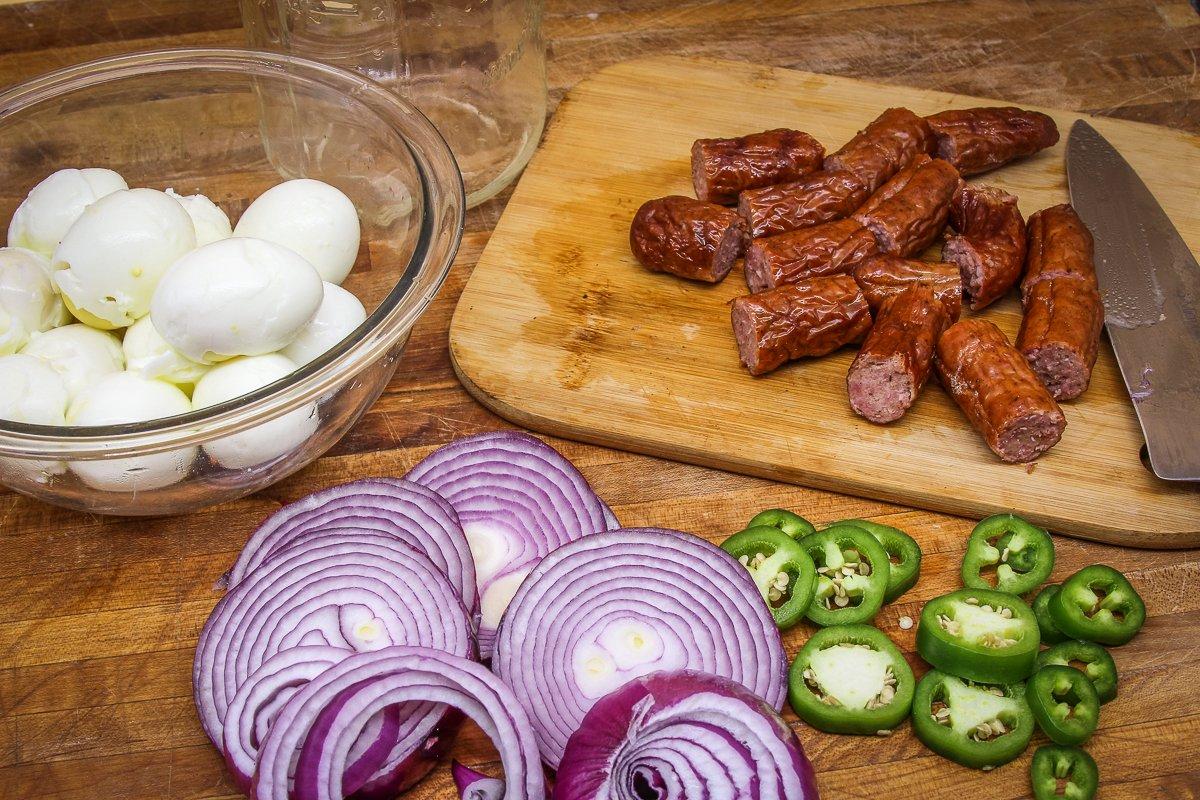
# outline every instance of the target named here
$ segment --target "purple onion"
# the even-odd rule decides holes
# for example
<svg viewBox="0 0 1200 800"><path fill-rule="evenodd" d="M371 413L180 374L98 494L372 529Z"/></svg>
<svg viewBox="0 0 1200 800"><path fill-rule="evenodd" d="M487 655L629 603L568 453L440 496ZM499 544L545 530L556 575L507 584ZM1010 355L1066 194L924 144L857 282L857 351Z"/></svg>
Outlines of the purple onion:
<svg viewBox="0 0 1200 800"><path fill-rule="evenodd" d="M389 647L382 650L350 656L301 687L280 710L261 747L254 785L255 800L334 800L355 791L344 779L353 763L356 743L363 741L366 726L388 708L396 708L402 721L420 715L416 709L452 706L474 720L493 741L498 749L507 787L503 796L515 800L543 800L545 793L544 779L528 718L509 688L479 663L440 651L419 647Z"/></svg>
<svg viewBox="0 0 1200 800"><path fill-rule="evenodd" d="M456 512L472 551L479 589L481 617L479 636L481 658L489 658L496 626L521 582L546 554L566 543L615 525L615 518L577 469L553 448L534 437L517 431L498 431L460 439L437 450L413 467L405 478L428 487L446 499Z"/></svg>
<svg viewBox="0 0 1200 800"><path fill-rule="evenodd" d="M816 800L818 796L814 773L793 731L767 702L735 682L717 676L690 671L659 672L633 680L595 703L569 740L557 773L553 800L675 800L709 798L744 798L748 800Z"/></svg>
<svg viewBox="0 0 1200 800"><path fill-rule="evenodd" d="M451 773L461 800L502 800L504 793L504 783L500 780L478 772L454 760L451 766Z"/></svg>
<svg viewBox="0 0 1200 800"><path fill-rule="evenodd" d="M556 768L566 743L596 701L630 680L656 671L691 669L735 680L779 710L784 700L786 665L780 634L749 573L724 551L695 536L675 531L648 528L619 530L586 537L561 547L542 560L517 592L499 628L492 668L510 687L530 714L544 762Z"/></svg>

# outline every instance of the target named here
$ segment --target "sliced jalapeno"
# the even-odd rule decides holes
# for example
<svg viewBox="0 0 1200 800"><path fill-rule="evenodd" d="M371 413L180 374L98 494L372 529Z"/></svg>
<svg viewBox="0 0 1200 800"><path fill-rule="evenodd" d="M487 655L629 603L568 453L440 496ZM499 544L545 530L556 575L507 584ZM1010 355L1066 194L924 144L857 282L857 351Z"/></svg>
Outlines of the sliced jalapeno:
<svg viewBox="0 0 1200 800"><path fill-rule="evenodd" d="M872 534L879 542L890 558L888 587L884 599L885 603L892 602L914 586L919 577L922 552L918 544L911 536L896 528L867 520L849 519L836 524L852 525L863 529Z"/></svg>
<svg viewBox="0 0 1200 800"><path fill-rule="evenodd" d="M1057 583L1045 585L1032 602L1031 607L1037 620L1043 644L1055 644L1070 640L1055 625L1049 611L1049 603L1058 592L1061 587Z"/></svg>
<svg viewBox="0 0 1200 800"><path fill-rule="evenodd" d="M1081 670L1093 683L1101 704L1107 703L1117 696L1118 675L1115 663L1111 655L1101 646L1092 642L1070 640L1055 645L1039 654L1037 660L1038 669L1051 665L1071 666Z"/></svg>
<svg viewBox="0 0 1200 800"><path fill-rule="evenodd" d="M1063 745L1078 745L1087 741L1095 731L1098 723L1100 702L1094 684L1080 671L1066 666L1050 665L1037 670L1026 685L1026 700L1039 726L1053 742Z"/></svg>
<svg viewBox="0 0 1200 800"><path fill-rule="evenodd" d="M846 734L875 734L889 731L901 723L910 712L915 685L913 673L902 653L888 637L876 628L865 625L838 625L819 630L804 645L793 662L789 674L789 700L796 713L810 725L823 731Z"/></svg>
<svg viewBox="0 0 1200 800"><path fill-rule="evenodd" d="M821 626L862 623L871 620L882 606L888 583L890 566L887 554L877 540L863 529L849 525L835 525L800 539L800 545L815 562L817 574L816 592L807 612L808 619Z"/></svg>
<svg viewBox="0 0 1200 800"><path fill-rule="evenodd" d="M754 516L746 526L748 528L763 526L778 528L794 539L798 539L816 531L815 526L805 518L792 512L781 509L768 509Z"/></svg>
<svg viewBox="0 0 1200 800"><path fill-rule="evenodd" d="M922 658L942 672L985 683L1013 683L1023 680L1034 671L1040 640L1036 619L1027 605L1016 596L988 589L964 589L929 600L922 609L916 637L917 649Z"/></svg>
<svg viewBox="0 0 1200 800"><path fill-rule="evenodd" d="M1034 731L1035 723L1024 697L1024 685L996 685L976 684L935 670L928 671L918 684L914 695L912 719L914 732L927 747L942 756L965 766L977 768L990 768L1009 762L1024 751Z"/></svg>
<svg viewBox="0 0 1200 800"><path fill-rule="evenodd" d="M1140 630L1145 621L1146 611L1143 600L1123 574L1106 565L1093 565L1082 569L1062 583L1059 593L1049 602L1049 610L1054 623L1063 633L1071 638L1115 646L1125 644Z"/></svg>
<svg viewBox="0 0 1200 800"><path fill-rule="evenodd" d="M993 588L998 591L1022 595L1032 590L1045 581L1052 571L1054 560L1053 542L1047 532L1012 514L1001 514L986 518L976 525L969 538L962 564L961 574L964 585L970 588ZM983 575L984 570L995 567L995 586Z"/></svg>
<svg viewBox="0 0 1200 800"><path fill-rule="evenodd" d="M765 526L750 527L728 538L721 546L748 569L768 606L778 627L784 629L793 626L803 618L813 598L816 570L812 559L799 543L778 528Z"/></svg>
<svg viewBox="0 0 1200 800"><path fill-rule="evenodd" d="M1037 748L1033 756L1030 768L1030 777L1034 800L1091 800L1095 797L1099 781L1099 773L1095 762L1089 754L1076 747L1048 745Z"/></svg>

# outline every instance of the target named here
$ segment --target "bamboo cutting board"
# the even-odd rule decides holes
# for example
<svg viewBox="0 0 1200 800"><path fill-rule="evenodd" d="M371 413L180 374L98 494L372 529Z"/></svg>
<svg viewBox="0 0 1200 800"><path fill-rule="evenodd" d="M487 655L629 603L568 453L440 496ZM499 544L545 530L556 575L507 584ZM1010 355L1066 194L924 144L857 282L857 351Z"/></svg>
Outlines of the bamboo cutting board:
<svg viewBox="0 0 1200 800"><path fill-rule="evenodd" d="M973 517L1012 509L1057 532L1130 546L1166 548L1200 545L1200 485L1161 482L1141 462L1142 434L1106 341L1087 395L1063 407L1069 423L1062 441L1033 465L1004 465L989 451L949 397L933 381L902 421L881 427L854 416L847 404L844 379L854 351L794 363L760 379L751 378L739 365L726 303L747 290L739 269L714 288L647 271L635 262L628 247L628 223L643 200L669 194L690 194L689 149L693 140L786 126L807 130L833 151L886 107L901 105L923 113L1002 102L732 62L667 57L629 61L604 70L575 87L563 100L543 145L526 171L461 297L450 330L451 355L461 381L483 404L518 424L552 434L709 466ZM1089 119L1134 164L1194 250L1200 250L1200 139L1167 129L1111 119ZM972 181L992 183L1018 195L1023 214L1067 200L1061 141L1055 148ZM981 312L1014 338L1021 317L1014 297ZM1079 114L1043 109L1054 116L1064 134Z"/></svg>

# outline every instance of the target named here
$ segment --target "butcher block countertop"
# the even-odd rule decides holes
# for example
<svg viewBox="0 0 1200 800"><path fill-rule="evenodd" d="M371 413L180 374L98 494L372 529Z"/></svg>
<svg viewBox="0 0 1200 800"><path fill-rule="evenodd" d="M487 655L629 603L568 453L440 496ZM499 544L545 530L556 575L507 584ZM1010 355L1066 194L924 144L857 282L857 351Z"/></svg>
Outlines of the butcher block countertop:
<svg viewBox="0 0 1200 800"><path fill-rule="evenodd" d="M72 513L0 491L0 800L42 798L126 800L238 797L220 758L204 737L191 705L190 670L196 635L219 595L216 583L259 520L280 506L324 486L364 476L400 475L431 450L459 436L508 425L471 399L454 377L447 351L447 330L456 301L507 200L508 194L468 213L466 238L445 288L415 330L395 378L374 407L328 456L275 487L246 499L181 518L124 521ZM638 56L672 54L733 59L1125 118L1200 133L1200 15L1187 0L734 0L549 0L545 20L552 101L598 68ZM1103 708L1100 729L1087 747L1101 767L1101 798L1200 798L1200 551L1133 550L1057 537L1056 582L1088 563L1105 562L1128 574L1146 600L1150 616L1139 638L1114 652L1120 675L1119 698ZM972 521L558 440L550 441L576 463L626 525L654 525L688 530L718 541L766 506L794 508L819 525L845 517L868 517L901 527L916 537L926 552L921 581L914 590L881 613L876 622L923 668L913 652L915 631L900 629L900 616L916 618L924 600L958 587L958 564ZM109 54L173 46L239 45L243 39L235 0L0 0L0 85L6 86L47 70ZM962 768L929 753L904 725L888 738L834 736L813 731L788 712L816 769L823 798L1026 798L1029 754L989 774ZM468 729L455 746L454 757L486 771L496 771L495 755L478 730ZM408 796L421 799L453 797L445 764ZM804 627L784 637L790 656L806 638Z"/></svg>

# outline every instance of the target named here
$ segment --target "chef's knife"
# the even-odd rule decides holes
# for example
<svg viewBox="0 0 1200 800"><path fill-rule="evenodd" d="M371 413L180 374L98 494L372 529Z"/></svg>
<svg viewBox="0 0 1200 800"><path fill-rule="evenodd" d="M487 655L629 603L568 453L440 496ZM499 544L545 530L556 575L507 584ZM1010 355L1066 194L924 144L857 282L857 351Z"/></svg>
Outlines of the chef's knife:
<svg viewBox="0 0 1200 800"><path fill-rule="evenodd" d="M1160 479L1200 481L1200 265L1160 205L1133 169L1103 136L1081 119L1072 126L1067 147L1067 171L1072 204L1095 237L1097 274L1106 312L1106 328L1145 436L1151 466Z"/></svg>

